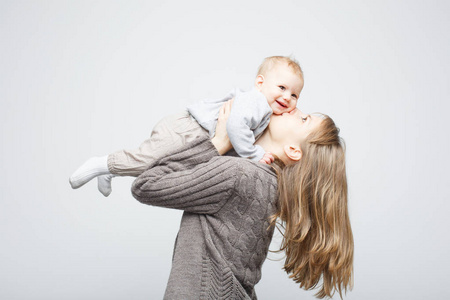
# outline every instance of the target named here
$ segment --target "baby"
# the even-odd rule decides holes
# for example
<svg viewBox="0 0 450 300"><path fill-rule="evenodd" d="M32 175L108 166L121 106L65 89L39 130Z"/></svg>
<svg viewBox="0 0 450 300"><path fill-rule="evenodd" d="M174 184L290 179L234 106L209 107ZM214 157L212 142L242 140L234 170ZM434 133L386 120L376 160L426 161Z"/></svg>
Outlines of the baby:
<svg viewBox="0 0 450 300"><path fill-rule="evenodd" d="M156 160L165 156L170 150L190 142L207 131L212 138L215 134L215 130L220 109L225 102L234 98L234 100L227 123L227 132L234 149L239 156L263 163L269 163L274 158L259 146L253 144L267 126L272 114L279 115L290 112L296 108L298 98L304 84L302 69L296 61L288 57L274 56L265 59L259 68L253 89L247 92L243 92L237 89L232 90L226 97L220 99L206 100L187 107L186 111L163 119L155 126L149 139L145 140L137 150L123 150L101 157L93 157L88 160L75 171L69 179L71 186L75 189L80 187L92 179L98 176L98 189L105 197L111 193L111 181L114 176L138 176L143 172Z"/></svg>

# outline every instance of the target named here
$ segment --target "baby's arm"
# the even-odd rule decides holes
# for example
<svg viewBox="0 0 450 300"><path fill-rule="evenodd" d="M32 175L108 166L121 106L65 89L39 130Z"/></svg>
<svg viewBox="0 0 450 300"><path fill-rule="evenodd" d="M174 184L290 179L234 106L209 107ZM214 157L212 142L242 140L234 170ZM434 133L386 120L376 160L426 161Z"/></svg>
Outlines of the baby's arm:
<svg viewBox="0 0 450 300"><path fill-rule="evenodd" d="M257 145L254 145L255 139L254 130L259 129L260 133L268 125L272 111L265 98L262 94L253 90L254 91L243 93L238 93L235 98L227 124L227 132L233 147L239 156L249 158L255 161L260 161L264 156L265 152L263 148Z"/></svg>

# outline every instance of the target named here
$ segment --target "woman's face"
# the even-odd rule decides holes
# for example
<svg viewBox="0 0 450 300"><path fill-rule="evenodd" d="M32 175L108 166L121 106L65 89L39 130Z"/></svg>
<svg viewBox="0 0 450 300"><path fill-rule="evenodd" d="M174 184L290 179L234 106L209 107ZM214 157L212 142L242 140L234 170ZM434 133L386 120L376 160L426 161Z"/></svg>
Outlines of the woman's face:
<svg viewBox="0 0 450 300"><path fill-rule="evenodd" d="M270 121L268 128L273 141L283 146L286 145L302 145L305 140L310 133L317 129L323 119L319 116L306 114L297 109L295 109L289 113L284 113L280 115L272 115Z"/></svg>

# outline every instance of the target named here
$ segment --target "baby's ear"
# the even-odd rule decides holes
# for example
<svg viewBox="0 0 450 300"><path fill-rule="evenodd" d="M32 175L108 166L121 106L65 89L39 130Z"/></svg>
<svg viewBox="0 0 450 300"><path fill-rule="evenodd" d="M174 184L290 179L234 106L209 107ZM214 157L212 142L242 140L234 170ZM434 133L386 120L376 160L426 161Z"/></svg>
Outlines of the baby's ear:
<svg viewBox="0 0 450 300"><path fill-rule="evenodd" d="M299 161L302 157L302 151L300 147L299 146L289 145L285 145L284 147L284 151L286 155L290 160L295 161Z"/></svg>
<svg viewBox="0 0 450 300"><path fill-rule="evenodd" d="M264 82L264 76L260 74L260 75L257 76L255 80L255 87L259 89L257 90L260 90Z"/></svg>

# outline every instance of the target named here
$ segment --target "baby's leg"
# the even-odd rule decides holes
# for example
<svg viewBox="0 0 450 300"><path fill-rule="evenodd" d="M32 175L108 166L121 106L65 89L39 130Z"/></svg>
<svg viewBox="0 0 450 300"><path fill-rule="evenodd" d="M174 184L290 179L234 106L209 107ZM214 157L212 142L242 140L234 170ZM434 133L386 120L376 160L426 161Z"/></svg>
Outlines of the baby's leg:
<svg viewBox="0 0 450 300"><path fill-rule="evenodd" d="M108 156L101 157L93 157L89 159L76 170L72 175L69 180L70 183L73 189L76 189L82 186L88 182L92 179L98 176L103 175L110 174L107 164L107 160Z"/></svg>
<svg viewBox="0 0 450 300"><path fill-rule="evenodd" d="M111 181L114 175L109 172L107 164L107 160L108 156L102 157L93 157L89 159L74 172L69 179L69 181L73 189L77 189L96 177L98 178L98 188L101 193L106 197L111 193Z"/></svg>
<svg viewBox="0 0 450 300"><path fill-rule="evenodd" d="M155 126L149 139L145 140L138 149L130 150L120 150L108 156L108 168L111 174L122 176L138 176L146 170L157 160L163 157L169 152L193 140L201 135L208 134L189 114L186 110L175 115L169 116L163 119Z"/></svg>
<svg viewBox="0 0 450 300"><path fill-rule="evenodd" d="M107 197L111 194L112 190L111 183L113 177L115 177L116 176L110 173L106 175L102 175L97 177L98 189L105 197Z"/></svg>
<svg viewBox="0 0 450 300"><path fill-rule="evenodd" d="M138 149L130 150L121 150L104 157L94 157L85 162L69 179L73 189L80 187L92 179L98 176L98 190L106 197L112 192L111 183L112 178L116 176L137 176L146 170L158 159L163 157L169 152L193 140L201 135L208 134L198 123L191 118L187 111L184 111L175 115L167 117L162 120L155 126L149 139L145 140Z"/></svg>

